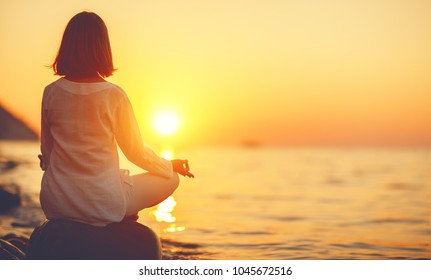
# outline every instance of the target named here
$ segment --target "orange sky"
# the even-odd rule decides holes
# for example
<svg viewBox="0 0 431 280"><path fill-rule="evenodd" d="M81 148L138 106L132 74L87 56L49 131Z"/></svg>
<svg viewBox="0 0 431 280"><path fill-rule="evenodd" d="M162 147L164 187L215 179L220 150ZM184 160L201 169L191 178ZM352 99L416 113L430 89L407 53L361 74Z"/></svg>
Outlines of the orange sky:
<svg viewBox="0 0 431 280"><path fill-rule="evenodd" d="M417 0L376 0L254 1L250 0L188 1L27 1L0 1L0 52L2 88L0 92L0 102L18 114L34 128L39 131L40 100L44 86L57 78L45 66L52 62L58 47L66 24L73 15L83 10L90 10L99 14L105 21L109 29L115 65L119 70L109 80L123 87L131 99L145 139L151 144L161 140L150 125L151 117L159 110L172 110L181 117L181 129L168 140L181 145L208 144L234 144L250 138L267 144L322 145L402 145L431 144L431 1Z"/></svg>

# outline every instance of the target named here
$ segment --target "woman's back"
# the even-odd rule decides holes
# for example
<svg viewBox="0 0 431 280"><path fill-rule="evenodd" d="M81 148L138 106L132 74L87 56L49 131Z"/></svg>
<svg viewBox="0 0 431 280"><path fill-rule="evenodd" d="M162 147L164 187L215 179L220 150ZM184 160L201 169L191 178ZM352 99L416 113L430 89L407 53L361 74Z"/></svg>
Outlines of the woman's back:
<svg viewBox="0 0 431 280"><path fill-rule="evenodd" d="M42 109L42 122L52 136L44 138L47 140L45 150L50 152L48 165L43 180L41 198L42 207L46 210L48 218L55 218L58 214L60 208L62 212L61 216L68 215L72 219L77 220L81 212L86 211L98 213L93 218L102 220L108 217L103 208L116 208L120 221L124 214L125 202L118 198L124 196L121 192L121 174L119 169L118 156L114 132L114 125L119 122L117 111L126 97L124 92L118 87L108 82L90 83L77 83L62 78L47 86L44 93ZM92 201L87 204L81 204L77 198ZM50 215L50 208L55 206L55 214ZM59 201L58 205L53 205L53 201ZM45 199L50 204L45 204Z"/></svg>

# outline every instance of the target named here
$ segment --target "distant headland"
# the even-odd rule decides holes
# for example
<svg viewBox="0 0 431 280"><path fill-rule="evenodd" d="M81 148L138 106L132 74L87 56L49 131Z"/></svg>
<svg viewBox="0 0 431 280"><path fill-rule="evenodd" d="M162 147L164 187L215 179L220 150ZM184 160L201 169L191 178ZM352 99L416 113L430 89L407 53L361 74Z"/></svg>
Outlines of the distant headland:
<svg viewBox="0 0 431 280"><path fill-rule="evenodd" d="M0 140L38 140L38 135L30 128L26 124L20 120L7 110L0 104Z"/></svg>

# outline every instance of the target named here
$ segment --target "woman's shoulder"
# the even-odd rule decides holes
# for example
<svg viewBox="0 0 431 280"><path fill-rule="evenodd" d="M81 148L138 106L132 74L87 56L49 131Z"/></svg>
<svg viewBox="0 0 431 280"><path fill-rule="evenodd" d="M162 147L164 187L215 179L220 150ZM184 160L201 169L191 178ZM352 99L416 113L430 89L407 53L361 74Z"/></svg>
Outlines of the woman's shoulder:
<svg viewBox="0 0 431 280"><path fill-rule="evenodd" d="M45 100L49 95L50 97L52 93L57 91L59 87L59 82L61 79L61 78L51 82L45 86L43 94Z"/></svg>
<svg viewBox="0 0 431 280"><path fill-rule="evenodd" d="M105 82L109 88L108 93L109 91L109 94L114 96L118 98L119 99L128 99L128 96L126 92L122 87L117 84L107 81L105 81Z"/></svg>
<svg viewBox="0 0 431 280"><path fill-rule="evenodd" d="M60 78L56 80L51 82L45 86L45 89L54 87L54 86L58 84L60 80L64 79L62 78Z"/></svg>
<svg viewBox="0 0 431 280"><path fill-rule="evenodd" d="M126 96L126 92L118 85L109 81L104 80L95 82L82 82L70 80L63 77L56 80L45 86L45 92L47 93L60 90L61 91L65 91L74 94L81 95L85 95L98 92L110 93L111 95L120 96Z"/></svg>
<svg viewBox="0 0 431 280"><path fill-rule="evenodd" d="M119 85L115 83L109 81L105 81L105 83L109 84L111 87L120 93L124 95L126 95L126 91Z"/></svg>

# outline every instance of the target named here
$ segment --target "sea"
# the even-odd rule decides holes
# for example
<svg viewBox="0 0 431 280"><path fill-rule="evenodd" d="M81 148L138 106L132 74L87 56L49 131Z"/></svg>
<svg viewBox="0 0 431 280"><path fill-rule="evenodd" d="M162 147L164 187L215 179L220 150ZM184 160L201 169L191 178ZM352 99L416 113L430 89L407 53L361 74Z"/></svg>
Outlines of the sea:
<svg viewBox="0 0 431 280"><path fill-rule="evenodd" d="M167 245L172 254L192 259L231 260L337 260L341 259L362 260L431 259L431 147L408 148L290 147L220 147L198 147L168 152L175 158L187 158L195 178L181 178L180 186L173 195L157 206L140 212L138 221L152 228ZM17 167L0 174L0 181L14 182L21 186L22 193L37 205L42 174L37 156L39 152L39 142L1 141L0 146L0 161L11 160L18 163ZM143 171L129 162L121 155L121 168L129 169L133 175ZM32 207L28 211L43 213L40 209Z"/></svg>

